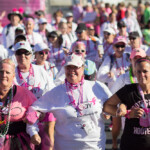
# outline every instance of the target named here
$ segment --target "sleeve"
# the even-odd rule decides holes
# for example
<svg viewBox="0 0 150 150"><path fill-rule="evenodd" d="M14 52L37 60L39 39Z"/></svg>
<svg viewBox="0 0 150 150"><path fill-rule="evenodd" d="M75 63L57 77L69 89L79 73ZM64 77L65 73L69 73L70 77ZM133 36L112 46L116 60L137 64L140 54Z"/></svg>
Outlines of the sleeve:
<svg viewBox="0 0 150 150"><path fill-rule="evenodd" d="M127 100L129 100L130 99L129 94L128 88L129 90L131 85L132 86L132 84L130 85L126 85L118 91L117 90L116 94L119 98L122 103L127 104Z"/></svg>
<svg viewBox="0 0 150 150"><path fill-rule="evenodd" d="M108 74L110 71L110 65L111 61L109 56L107 56L104 60L104 61L100 67L97 73L97 80L102 82L105 83L112 82L112 80L115 81L116 79L115 75L114 78L110 78L108 75Z"/></svg>
<svg viewBox="0 0 150 150"><path fill-rule="evenodd" d="M123 74L120 76L119 77L115 82L111 88L110 90L112 93L113 95L115 93L120 89L125 86L125 82L123 81L125 81L124 77L125 79L125 74Z"/></svg>
<svg viewBox="0 0 150 150"><path fill-rule="evenodd" d="M36 134L38 134L39 130L38 126L37 122L38 124L38 120L36 123L32 125L28 124L27 123L26 130L26 131L30 136L31 137Z"/></svg>

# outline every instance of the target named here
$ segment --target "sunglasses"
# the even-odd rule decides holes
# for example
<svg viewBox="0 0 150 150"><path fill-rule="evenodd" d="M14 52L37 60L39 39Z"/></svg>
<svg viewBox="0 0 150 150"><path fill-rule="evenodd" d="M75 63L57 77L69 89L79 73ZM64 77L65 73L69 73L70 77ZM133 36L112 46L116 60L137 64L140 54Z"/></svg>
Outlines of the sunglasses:
<svg viewBox="0 0 150 150"><path fill-rule="evenodd" d="M84 53L86 51L84 50L75 50L75 53Z"/></svg>
<svg viewBox="0 0 150 150"><path fill-rule="evenodd" d="M115 45L116 48L125 48L125 45Z"/></svg>
<svg viewBox="0 0 150 150"><path fill-rule="evenodd" d="M82 34L84 32L82 31L78 32L80 31L76 32L78 34Z"/></svg>
<svg viewBox="0 0 150 150"><path fill-rule="evenodd" d="M129 40L136 40L136 37L130 37Z"/></svg>
<svg viewBox="0 0 150 150"><path fill-rule="evenodd" d="M104 32L104 35L106 35L110 36L111 34L107 32Z"/></svg>
<svg viewBox="0 0 150 150"><path fill-rule="evenodd" d="M48 55L48 51L44 52L46 51L37 52L40 54L38 55L44 55L44 54Z"/></svg>
<svg viewBox="0 0 150 150"><path fill-rule="evenodd" d="M16 55L21 56L19 55L23 55L23 54L27 56L31 54L29 51L16 51Z"/></svg>

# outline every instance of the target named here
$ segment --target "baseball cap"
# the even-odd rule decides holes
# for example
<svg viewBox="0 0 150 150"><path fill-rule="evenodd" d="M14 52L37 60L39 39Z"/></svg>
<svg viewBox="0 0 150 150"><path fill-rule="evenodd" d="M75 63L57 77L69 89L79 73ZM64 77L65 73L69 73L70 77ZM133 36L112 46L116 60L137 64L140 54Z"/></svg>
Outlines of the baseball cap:
<svg viewBox="0 0 150 150"><path fill-rule="evenodd" d="M63 65L66 66L73 65L78 67L82 67L80 66L84 65L84 58L82 56L74 54L70 55L66 58L66 63Z"/></svg>
<svg viewBox="0 0 150 150"><path fill-rule="evenodd" d="M117 34L116 33L114 29L110 27L108 28L107 28L102 32L107 32L113 35Z"/></svg>
<svg viewBox="0 0 150 150"><path fill-rule="evenodd" d="M24 49L32 53L32 49L29 43L30 42L22 41L21 42L17 42L14 47L15 52L16 51L22 49Z"/></svg>
<svg viewBox="0 0 150 150"><path fill-rule="evenodd" d="M66 12L66 17L73 17L73 13L72 12L68 12L67 14Z"/></svg>
<svg viewBox="0 0 150 150"><path fill-rule="evenodd" d="M146 57L146 54L144 50L140 48L136 48L132 50L130 55L130 59L132 59L136 56Z"/></svg>
<svg viewBox="0 0 150 150"><path fill-rule="evenodd" d="M136 31L131 32L129 34L129 39L131 37L135 38L140 37L139 33Z"/></svg>
<svg viewBox="0 0 150 150"><path fill-rule="evenodd" d="M46 46L48 45L43 42L42 42L40 43L35 44L34 49L34 53L37 52L44 50L49 50L48 46Z"/></svg>
<svg viewBox="0 0 150 150"><path fill-rule="evenodd" d="M123 42L125 45L127 43L125 38L122 36L117 36L114 40L113 45L117 45L115 44Z"/></svg>
<svg viewBox="0 0 150 150"><path fill-rule="evenodd" d="M85 24L83 23L79 23L77 27L76 32L82 32L83 30L87 30L87 28Z"/></svg>
<svg viewBox="0 0 150 150"><path fill-rule="evenodd" d="M38 22L38 24L47 24L47 22L46 18L40 18Z"/></svg>
<svg viewBox="0 0 150 150"><path fill-rule="evenodd" d="M125 22L121 20L121 21L118 22L117 25L118 28L126 27L126 26Z"/></svg>

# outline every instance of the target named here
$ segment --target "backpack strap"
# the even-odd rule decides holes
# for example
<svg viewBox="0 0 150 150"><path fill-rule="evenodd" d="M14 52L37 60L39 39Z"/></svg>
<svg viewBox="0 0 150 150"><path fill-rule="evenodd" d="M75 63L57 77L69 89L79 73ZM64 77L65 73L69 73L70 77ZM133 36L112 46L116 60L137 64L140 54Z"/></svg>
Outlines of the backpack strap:
<svg viewBox="0 0 150 150"><path fill-rule="evenodd" d="M114 55L112 54L109 56L111 61L110 62L110 72L112 68L115 61Z"/></svg>
<svg viewBox="0 0 150 150"><path fill-rule="evenodd" d="M11 24L9 24L7 25L6 36L8 35L10 30Z"/></svg>

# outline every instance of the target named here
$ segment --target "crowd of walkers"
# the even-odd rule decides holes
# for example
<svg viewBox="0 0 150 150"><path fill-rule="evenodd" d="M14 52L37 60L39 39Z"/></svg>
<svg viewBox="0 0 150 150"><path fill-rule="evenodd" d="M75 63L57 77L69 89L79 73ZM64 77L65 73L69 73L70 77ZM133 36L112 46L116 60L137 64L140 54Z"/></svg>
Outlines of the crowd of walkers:
<svg viewBox="0 0 150 150"><path fill-rule="evenodd" d="M0 150L105 150L106 140L104 118L111 120L110 128L112 132L112 150L119 149L117 139L122 129L123 131L120 144L120 150L150 150L150 65L150 2L143 3L139 0L136 10L130 2L127 6L122 2L117 5L92 0L83 6L82 0L76 2L66 14L61 10L56 10L52 16L51 22L47 21L45 12L42 10L38 10L33 14L24 15L23 8L16 9L15 7L11 12L1 12L0 17ZM6 14L10 23L3 27L1 23Z"/></svg>

